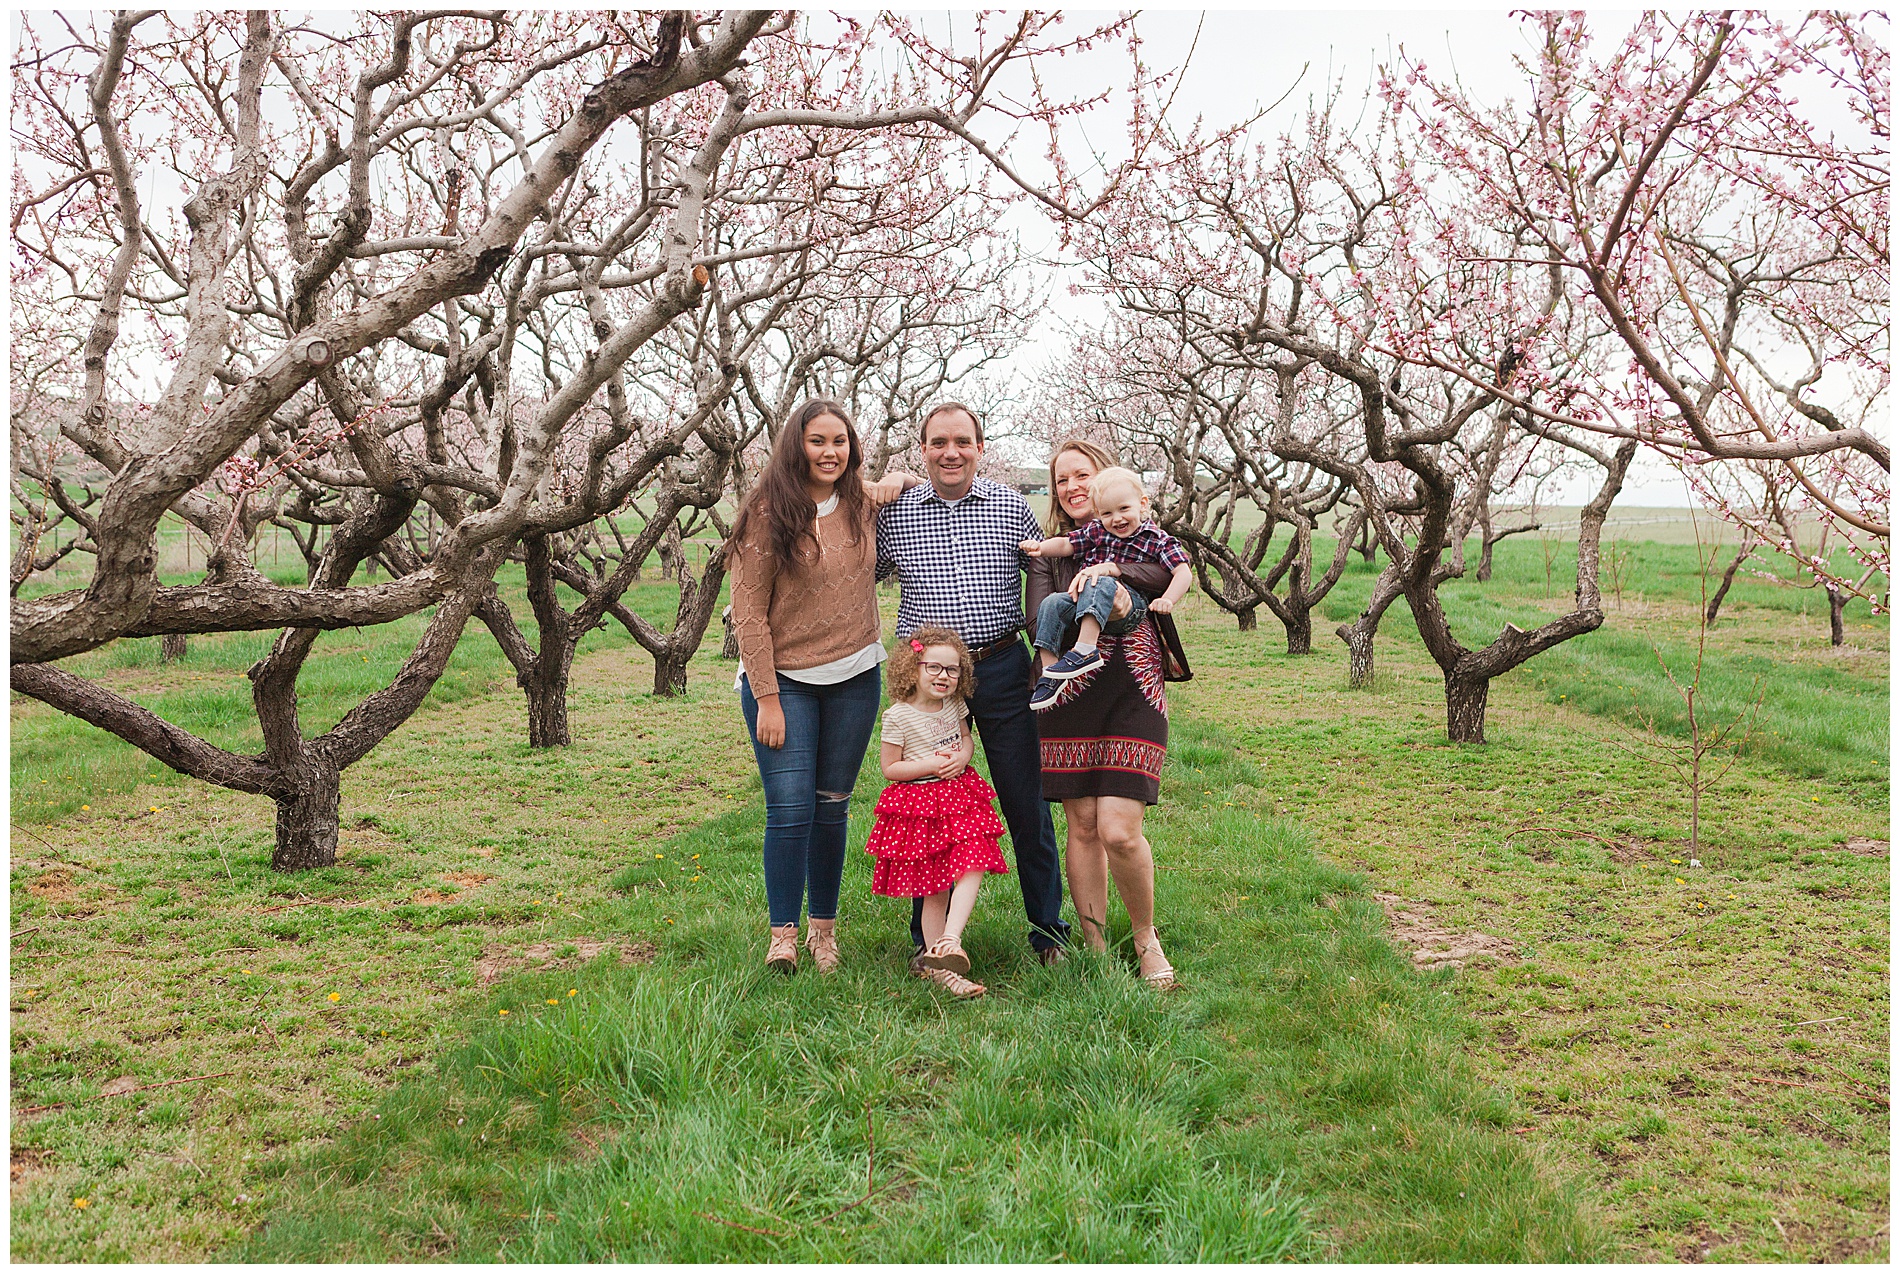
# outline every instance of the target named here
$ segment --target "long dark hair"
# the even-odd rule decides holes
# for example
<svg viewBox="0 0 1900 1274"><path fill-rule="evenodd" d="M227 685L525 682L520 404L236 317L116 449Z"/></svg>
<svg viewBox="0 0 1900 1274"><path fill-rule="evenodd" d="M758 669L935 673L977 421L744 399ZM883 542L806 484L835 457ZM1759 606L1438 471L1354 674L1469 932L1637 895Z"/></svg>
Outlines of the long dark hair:
<svg viewBox="0 0 1900 1274"><path fill-rule="evenodd" d="M804 431L815 420L829 415L844 423L848 439L848 461L834 488L847 519L853 545L863 535L869 504L861 476L862 450L856 430L842 404L826 399L812 399L796 410L780 431L761 474L738 514L733 530L733 542L744 542L757 520L763 520L765 546L776 568L798 570L815 562L817 556L816 505L808 491L809 466L804 447Z"/></svg>

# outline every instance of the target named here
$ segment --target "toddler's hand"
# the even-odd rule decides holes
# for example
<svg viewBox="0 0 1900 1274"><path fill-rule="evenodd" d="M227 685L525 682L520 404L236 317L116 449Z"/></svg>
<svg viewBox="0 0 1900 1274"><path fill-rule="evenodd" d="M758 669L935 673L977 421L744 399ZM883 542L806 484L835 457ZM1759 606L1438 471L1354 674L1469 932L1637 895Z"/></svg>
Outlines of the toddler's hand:
<svg viewBox="0 0 1900 1274"><path fill-rule="evenodd" d="M1026 540L1020 542L1019 547L1022 551L1032 556L1040 556L1043 541L1039 540Z"/></svg>
<svg viewBox="0 0 1900 1274"><path fill-rule="evenodd" d="M1174 606L1174 602L1162 596L1149 603L1149 610L1154 613L1161 614L1170 614Z"/></svg>
<svg viewBox="0 0 1900 1274"><path fill-rule="evenodd" d="M940 760L937 773L939 778L946 779L953 779L965 768L965 764L956 753L937 753Z"/></svg>

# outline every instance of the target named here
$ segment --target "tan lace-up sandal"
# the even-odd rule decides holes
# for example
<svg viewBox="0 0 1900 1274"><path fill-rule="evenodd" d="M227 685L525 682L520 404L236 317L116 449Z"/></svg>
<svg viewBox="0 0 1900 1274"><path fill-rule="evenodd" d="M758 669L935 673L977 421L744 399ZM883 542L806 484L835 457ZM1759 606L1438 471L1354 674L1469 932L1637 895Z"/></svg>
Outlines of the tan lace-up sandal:
<svg viewBox="0 0 1900 1274"><path fill-rule="evenodd" d="M972 966L970 960L957 937L946 934L924 952L919 961L924 968L949 970L959 974L967 974Z"/></svg>
<svg viewBox="0 0 1900 1274"><path fill-rule="evenodd" d="M1134 935L1133 941L1139 960L1141 975L1144 982L1158 990L1165 991L1178 989L1175 972L1164 954L1155 928L1150 926L1140 934Z"/></svg>
<svg viewBox="0 0 1900 1274"><path fill-rule="evenodd" d="M986 986L975 982L948 968L923 967L919 971L919 976L938 985L960 1000L974 999L986 994Z"/></svg>
<svg viewBox="0 0 1900 1274"><path fill-rule="evenodd" d="M789 974L795 973L797 965L797 924L771 927L766 963L769 969Z"/></svg>
<svg viewBox="0 0 1900 1274"><path fill-rule="evenodd" d="M809 920L805 946L820 974L830 974L838 969L842 962L835 931L836 918L824 920L814 919Z"/></svg>

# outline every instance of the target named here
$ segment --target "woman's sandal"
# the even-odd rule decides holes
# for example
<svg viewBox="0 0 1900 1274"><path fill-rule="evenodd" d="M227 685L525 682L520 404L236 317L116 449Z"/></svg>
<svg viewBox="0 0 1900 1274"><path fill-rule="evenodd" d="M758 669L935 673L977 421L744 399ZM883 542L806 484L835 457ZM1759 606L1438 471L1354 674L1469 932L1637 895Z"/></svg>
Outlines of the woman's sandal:
<svg viewBox="0 0 1900 1274"><path fill-rule="evenodd" d="M918 972L919 976L942 987L956 998L962 1000L974 999L986 994L986 986L968 979L951 969L939 967L922 967Z"/></svg>
<svg viewBox="0 0 1900 1274"><path fill-rule="evenodd" d="M923 953L919 961L924 968L948 970L958 974L967 974L971 967L970 960L957 938L945 935Z"/></svg>
<svg viewBox="0 0 1900 1274"><path fill-rule="evenodd" d="M1156 990L1167 991L1178 989L1175 971L1167 961L1155 929L1151 926L1146 930L1147 938L1145 942L1138 936L1132 939L1141 964L1146 965L1151 955L1160 962L1158 967L1142 970L1141 979Z"/></svg>
<svg viewBox="0 0 1900 1274"><path fill-rule="evenodd" d="M835 931L835 920L809 920L805 946L820 974L830 974L838 969L842 962Z"/></svg>
<svg viewBox="0 0 1900 1274"><path fill-rule="evenodd" d="M765 963L769 969L789 974L796 972L798 947L796 922L788 925L773 927L770 931L770 941Z"/></svg>

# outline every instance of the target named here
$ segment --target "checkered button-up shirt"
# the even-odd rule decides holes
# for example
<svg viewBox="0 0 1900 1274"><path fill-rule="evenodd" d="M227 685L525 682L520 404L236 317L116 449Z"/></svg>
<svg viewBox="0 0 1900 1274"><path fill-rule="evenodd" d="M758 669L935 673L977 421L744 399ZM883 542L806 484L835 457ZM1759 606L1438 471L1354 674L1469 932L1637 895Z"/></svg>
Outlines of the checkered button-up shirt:
<svg viewBox="0 0 1900 1274"><path fill-rule="evenodd" d="M922 625L939 625L955 631L973 649L1016 633L1023 627L1022 574L1029 560L1019 547L1022 540L1043 538L1042 531L1024 498L1015 489L978 477L969 493L953 503L943 500L928 481L912 488L880 511L877 531L878 579L897 574L902 588L895 634L900 640Z"/></svg>
<svg viewBox="0 0 1900 1274"><path fill-rule="evenodd" d="M1153 563L1172 568L1189 564L1189 559L1177 540L1150 521L1143 521L1133 534L1125 538L1112 535L1097 518L1071 532L1069 538L1074 548L1077 570L1106 562L1123 563Z"/></svg>

